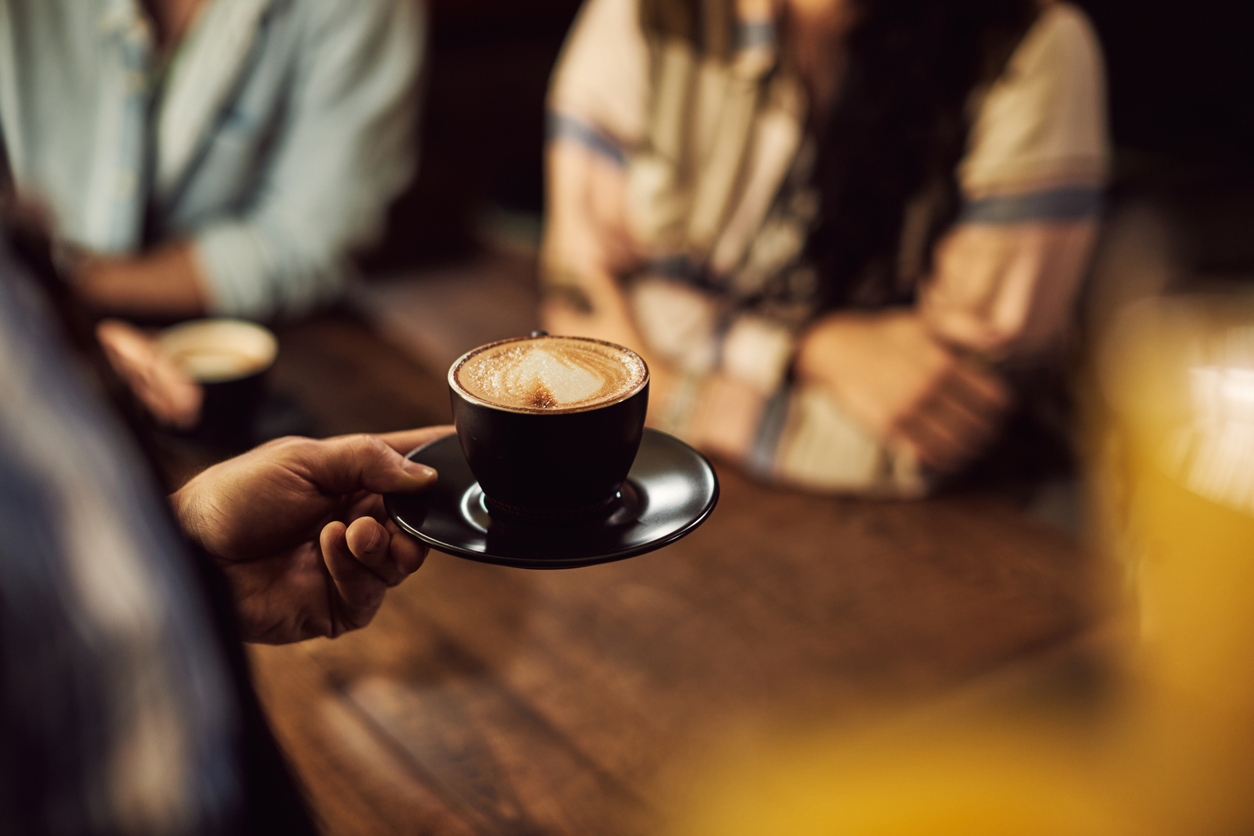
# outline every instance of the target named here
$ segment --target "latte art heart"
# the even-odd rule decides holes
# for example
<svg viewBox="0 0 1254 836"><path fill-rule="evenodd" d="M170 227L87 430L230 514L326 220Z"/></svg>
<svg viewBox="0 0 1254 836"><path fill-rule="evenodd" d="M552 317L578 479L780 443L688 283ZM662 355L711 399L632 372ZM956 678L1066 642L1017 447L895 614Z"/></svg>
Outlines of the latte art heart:
<svg viewBox="0 0 1254 836"><path fill-rule="evenodd" d="M526 393L533 406L540 408L549 408L581 402L593 397L604 388L606 381L602 376L587 368L560 360L540 347L528 353L520 362L504 369L498 382L502 391Z"/></svg>
<svg viewBox="0 0 1254 836"><path fill-rule="evenodd" d="M542 411L585 408L611 402L636 391L647 375L643 363L635 353L607 344L574 338L541 337L490 346L465 358L454 370L453 378L463 390L482 401L507 408Z"/></svg>

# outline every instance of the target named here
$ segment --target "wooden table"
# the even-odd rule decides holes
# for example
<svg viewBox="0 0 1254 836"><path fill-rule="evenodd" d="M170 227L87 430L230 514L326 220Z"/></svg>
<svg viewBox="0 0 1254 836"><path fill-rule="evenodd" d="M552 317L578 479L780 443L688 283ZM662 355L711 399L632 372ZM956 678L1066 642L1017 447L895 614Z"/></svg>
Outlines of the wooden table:
<svg viewBox="0 0 1254 836"><path fill-rule="evenodd" d="M579 834L657 832L666 804L725 735L749 725L837 721L877 701L923 699L952 693L1073 638L1091 621L1087 590L1090 563L1075 541L994 497L963 495L908 504L823 498L767 489L723 466L721 503L703 528L667 549L624 562L576 570L539 572L487 566L433 552L422 571L393 591L372 625L343 638L253 651L259 690L328 834ZM350 316L312 321L284 332L273 385L303 402L322 433L389 430L449 420L444 377L412 362Z"/></svg>

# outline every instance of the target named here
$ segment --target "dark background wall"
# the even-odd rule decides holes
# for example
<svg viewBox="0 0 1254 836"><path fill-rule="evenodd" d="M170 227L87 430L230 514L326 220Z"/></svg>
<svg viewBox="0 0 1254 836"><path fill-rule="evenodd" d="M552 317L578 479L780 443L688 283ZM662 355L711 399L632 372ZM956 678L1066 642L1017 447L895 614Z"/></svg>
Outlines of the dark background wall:
<svg viewBox="0 0 1254 836"><path fill-rule="evenodd" d="M1187 3L1162 0L1081 0L1097 26L1107 56L1112 124L1117 150L1112 212L1131 205L1149 205L1164 218L1185 271L1198 276L1215 275L1245 281L1254 276L1254 50L1251 46L1250 4L1236 0L1195 0Z"/></svg>
<svg viewBox="0 0 1254 836"><path fill-rule="evenodd" d="M418 263L453 258L474 248L477 221L487 205L538 214L542 199L542 153L544 137L544 98L551 70L579 4L579 0L427 0L430 23L425 103L422 121L420 171L415 182L394 207L387 241L368 261L372 270L401 270Z"/></svg>
<svg viewBox="0 0 1254 836"><path fill-rule="evenodd" d="M1251 43L1250 4L1236 0L1197 0L1169 2L1165 0L1081 0L1098 28L1106 52L1115 135L1122 146L1170 153L1189 158L1250 162L1254 141L1254 50Z"/></svg>

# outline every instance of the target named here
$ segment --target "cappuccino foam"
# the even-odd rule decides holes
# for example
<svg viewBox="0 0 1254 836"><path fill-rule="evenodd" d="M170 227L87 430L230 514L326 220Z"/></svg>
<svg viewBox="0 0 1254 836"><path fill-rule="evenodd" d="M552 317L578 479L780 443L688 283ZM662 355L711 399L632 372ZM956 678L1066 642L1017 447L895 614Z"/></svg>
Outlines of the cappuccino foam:
<svg viewBox="0 0 1254 836"><path fill-rule="evenodd" d="M243 352L214 347L188 347L171 353L171 359L186 373L195 380L207 382L232 379L249 375L265 368L268 363L266 358L262 358Z"/></svg>
<svg viewBox="0 0 1254 836"><path fill-rule="evenodd" d="M158 349L192 378L203 383L226 382L260 373L274 362L277 351L277 341L270 331L253 323L228 319L205 319L188 322L166 329L157 337Z"/></svg>
<svg viewBox="0 0 1254 836"><path fill-rule="evenodd" d="M596 341L557 337L540 337L490 346L468 356L454 370L453 377L458 386L475 398L504 408L543 411L587 408L613 402L634 393L644 383L647 372L643 361L633 352Z"/></svg>

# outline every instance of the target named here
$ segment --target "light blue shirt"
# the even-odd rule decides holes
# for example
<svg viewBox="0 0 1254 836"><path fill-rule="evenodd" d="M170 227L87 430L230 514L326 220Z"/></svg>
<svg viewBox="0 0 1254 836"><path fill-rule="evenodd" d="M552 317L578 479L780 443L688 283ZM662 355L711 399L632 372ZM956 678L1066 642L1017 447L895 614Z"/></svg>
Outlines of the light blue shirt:
<svg viewBox="0 0 1254 836"><path fill-rule="evenodd" d="M348 254L380 232L388 203L412 175L418 82L424 33L418 0L207 0L165 74L161 73L152 28L138 0L0 0L0 127L11 172L19 189L42 200L54 213L60 235L70 243L101 253L134 254L153 241L191 239L212 313L260 318L296 313L340 292L350 273Z"/></svg>

